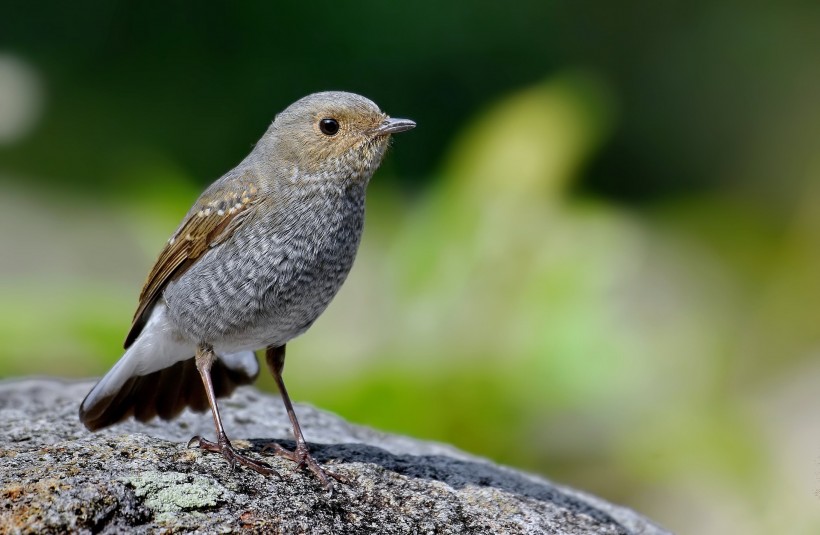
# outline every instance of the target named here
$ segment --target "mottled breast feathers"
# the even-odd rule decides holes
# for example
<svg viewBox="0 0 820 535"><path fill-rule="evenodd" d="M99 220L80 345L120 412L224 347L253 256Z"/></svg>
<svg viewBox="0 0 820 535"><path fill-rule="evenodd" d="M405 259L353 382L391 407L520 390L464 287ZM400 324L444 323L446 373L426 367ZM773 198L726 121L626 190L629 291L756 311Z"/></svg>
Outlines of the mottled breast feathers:
<svg viewBox="0 0 820 535"><path fill-rule="evenodd" d="M147 320L151 310L168 283L183 274L204 253L233 235L234 231L247 220L253 206L260 198L258 190L250 181L233 182L231 189L215 188L220 180L202 194L177 230L168 241L151 270L140 294L138 307L134 316L131 328L126 338L124 347L128 348L139 335Z"/></svg>

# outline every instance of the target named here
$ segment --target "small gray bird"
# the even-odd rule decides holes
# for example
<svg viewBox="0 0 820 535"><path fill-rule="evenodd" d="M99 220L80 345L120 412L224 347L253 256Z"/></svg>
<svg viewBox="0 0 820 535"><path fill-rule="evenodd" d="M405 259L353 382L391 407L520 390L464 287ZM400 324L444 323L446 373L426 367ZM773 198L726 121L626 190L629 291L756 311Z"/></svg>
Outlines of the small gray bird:
<svg viewBox="0 0 820 535"><path fill-rule="evenodd" d="M223 429L216 399L255 379L260 369L253 350L266 348L266 360L279 389L292 425L297 447L291 452L274 443L276 453L310 469L327 489L333 487L327 474L310 454L282 379L286 343L306 331L329 304L351 269L363 229L365 189L384 156L392 134L415 128L414 121L387 117L370 99L344 92L320 92L302 98L280 113L249 155L239 165L216 181L200 196L161 252L145 283L121 359L92 389L80 406L80 419L89 430L98 430L132 416L143 422L158 416L169 421L187 407L201 412L210 407L216 429L216 443L195 436L190 443L204 450L221 453L233 467L237 462L266 475L274 470L234 449Z"/></svg>

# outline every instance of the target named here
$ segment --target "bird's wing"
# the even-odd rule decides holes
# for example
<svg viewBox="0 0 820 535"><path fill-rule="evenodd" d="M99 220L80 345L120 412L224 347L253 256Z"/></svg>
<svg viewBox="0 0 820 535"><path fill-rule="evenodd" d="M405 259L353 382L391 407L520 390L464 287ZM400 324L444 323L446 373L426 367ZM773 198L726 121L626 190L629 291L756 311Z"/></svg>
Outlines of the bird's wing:
<svg viewBox="0 0 820 535"><path fill-rule="evenodd" d="M252 207L259 199L258 188L248 181L239 180L228 186L222 181L216 183L201 196L161 252L149 275L140 293L139 302L130 330L124 344L125 348L129 347L141 332L148 315L168 282L181 275L202 255L209 249L225 241L247 219Z"/></svg>

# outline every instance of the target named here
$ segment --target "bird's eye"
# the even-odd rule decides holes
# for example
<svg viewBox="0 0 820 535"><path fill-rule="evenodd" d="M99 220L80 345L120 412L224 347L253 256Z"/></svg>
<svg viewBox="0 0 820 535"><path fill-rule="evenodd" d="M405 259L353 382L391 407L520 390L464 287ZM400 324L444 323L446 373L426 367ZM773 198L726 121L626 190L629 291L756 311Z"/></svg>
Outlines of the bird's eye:
<svg viewBox="0 0 820 535"><path fill-rule="evenodd" d="M332 136L336 134L339 130L340 126L337 120L330 118L324 118L319 121L319 128L322 133L328 136Z"/></svg>

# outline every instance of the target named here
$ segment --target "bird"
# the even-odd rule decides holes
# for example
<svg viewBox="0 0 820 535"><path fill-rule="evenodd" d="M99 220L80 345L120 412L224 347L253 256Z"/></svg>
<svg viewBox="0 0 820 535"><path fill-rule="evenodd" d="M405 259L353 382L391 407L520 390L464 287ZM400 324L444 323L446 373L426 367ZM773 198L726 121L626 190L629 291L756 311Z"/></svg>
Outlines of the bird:
<svg viewBox="0 0 820 535"><path fill-rule="evenodd" d="M245 159L210 185L194 203L160 253L143 286L121 358L90 391L79 406L80 421L92 432L133 417L144 422L157 417L171 421L187 407L195 411L211 410L216 434L215 442L195 435L187 445L223 455L232 468L238 464L265 475L276 473L270 466L235 449L225 432L216 398L230 395L237 386L253 383L260 371L255 351L262 350L289 416L296 445L293 451L273 443L273 452L309 469L328 491L334 486L329 478L344 479L322 468L310 453L282 377L286 344L306 331L333 300L353 265L363 231L366 187L389 147L392 135L415 128L415 121L389 117L372 101L360 95L341 91L324 91L305 96L281 111Z"/></svg>

